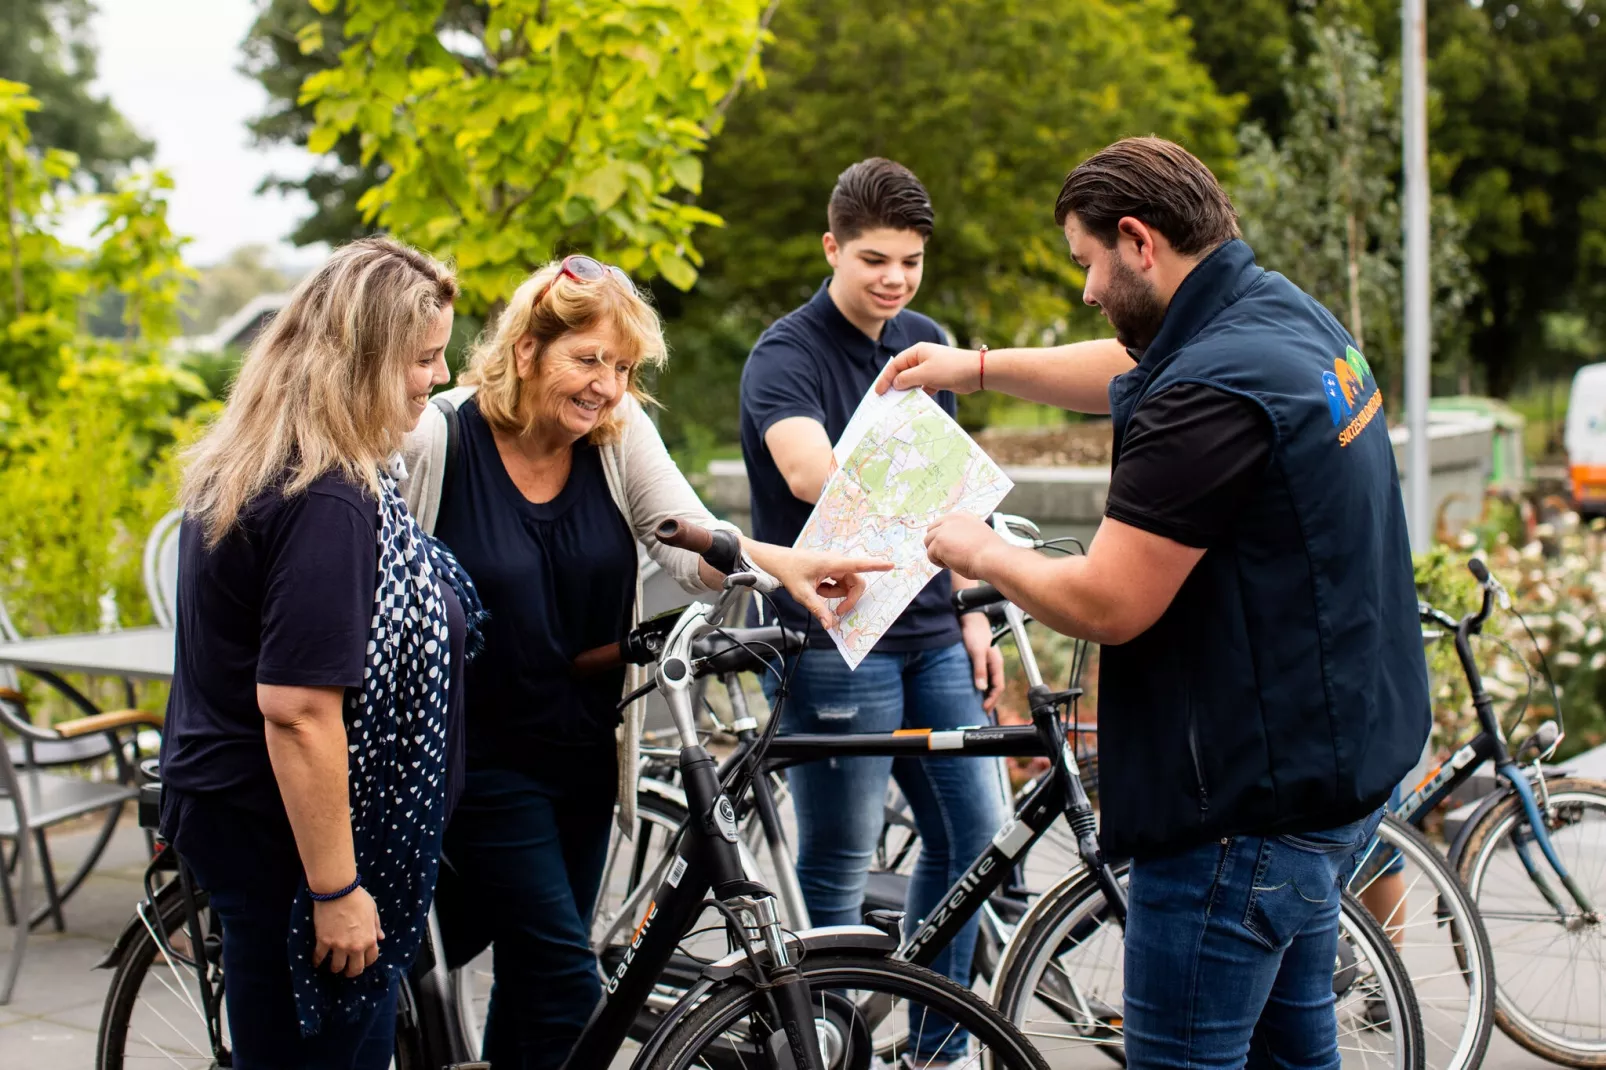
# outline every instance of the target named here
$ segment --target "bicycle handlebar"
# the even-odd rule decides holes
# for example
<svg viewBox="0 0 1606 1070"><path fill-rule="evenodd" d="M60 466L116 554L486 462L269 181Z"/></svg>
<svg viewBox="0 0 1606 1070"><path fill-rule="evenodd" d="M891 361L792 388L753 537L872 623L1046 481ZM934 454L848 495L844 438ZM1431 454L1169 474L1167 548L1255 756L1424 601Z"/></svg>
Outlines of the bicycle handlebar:
<svg viewBox="0 0 1606 1070"><path fill-rule="evenodd" d="M987 584L979 585L953 592L951 599L952 606L956 612L962 613L978 609L1004 601L1005 597L994 586Z"/></svg>

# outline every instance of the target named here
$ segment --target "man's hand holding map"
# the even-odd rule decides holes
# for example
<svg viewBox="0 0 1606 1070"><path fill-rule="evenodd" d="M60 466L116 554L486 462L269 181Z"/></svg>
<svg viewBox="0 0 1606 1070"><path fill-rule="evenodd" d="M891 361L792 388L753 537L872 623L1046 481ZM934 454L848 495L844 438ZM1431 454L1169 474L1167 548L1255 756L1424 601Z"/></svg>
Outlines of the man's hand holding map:
<svg viewBox="0 0 1606 1070"><path fill-rule="evenodd" d="M854 608L829 632L850 667L856 668L912 600L941 569L928 560L923 544L928 526L939 517L958 511L984 517L997 507L1014 485L977 445L923 390L877 392L871 387L833 449L836 467L795 544L799 548L830 551L893 562L891 572L866 575L866 590Z"/></svg>

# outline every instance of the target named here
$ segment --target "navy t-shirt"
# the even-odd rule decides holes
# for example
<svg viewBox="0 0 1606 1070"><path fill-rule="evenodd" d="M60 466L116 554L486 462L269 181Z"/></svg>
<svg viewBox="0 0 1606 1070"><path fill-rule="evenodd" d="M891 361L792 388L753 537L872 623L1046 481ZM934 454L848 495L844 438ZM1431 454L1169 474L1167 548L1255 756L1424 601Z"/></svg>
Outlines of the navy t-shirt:
<svg viewBox="0 0 1606 1070"><path fill-rule="evenodd" d="M746 362L741 379L740 425L743 454L750 487L753 536L760 541L792 546L812 512L813 505L794 496L765 443L765 435L779 420L806 416L821 423L833 443L838 439L873 381L893 356L919 341L946 342L944 331L931 319L906 308L884 325L880 340L872 340L844 317L829 295L827 281L809 302L778 320L762 334ZM950 605L951 577L943 570L921 591L874 649L878 652L903 652L937 648L961 641L960 626ZM782 590L773 595L783 624L804 630L810 615ZM955 396L944 390L935 399L951 416L956 413ZM816 627L811 634L811 646L831 648L831 639Z"/></svg>
<svg viewBox="0 0 1606 1070"><path fill-rule="evenodd" d="M163 736L161 771L164 787L208 796L257 813L283 815L283 806L266 749L264 719L257 702L256 685L359 688L362 684L377 581L377 504L367 491L332 473L315 480L304 492L288 497L273 489L246 506L236 527L210 550L199 525L187 516L181 525L176 625L176 662ZM463 784L463 674L454 672L449 695L447 789L449 810ZM464 664L464 613L449 585L440 583L449 618L452 667Z"/></svg>
<svg viewBox="0 0 1606 1070"><path fill-rule="evenodd" d="M537 769L582 758L580 750L598 758L613 753L624 670L576 680L569 670L575 655L622 638L628 630L638 563L634 539L608 489L599 449L584 441L575 444L571 472L562 490L548 503L532 503L516 486L500 458L491 429L472 397L460 407L458 447L434 531L474 579L488 617L481 625L485 648L468 668L468 768Z"/></svg>

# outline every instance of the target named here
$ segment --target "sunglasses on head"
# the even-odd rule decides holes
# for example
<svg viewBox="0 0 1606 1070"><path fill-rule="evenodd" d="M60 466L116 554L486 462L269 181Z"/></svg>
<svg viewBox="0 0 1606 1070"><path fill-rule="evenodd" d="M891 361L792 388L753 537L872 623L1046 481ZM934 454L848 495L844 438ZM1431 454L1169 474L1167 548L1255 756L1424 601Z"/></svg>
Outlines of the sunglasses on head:
<svg viewBox="0 0 1606 1070"><path fill-rule="evenodd" d="M560 277L567 277L581 283L589 283L602 280L610 274L625 287L633 292L634 287L626 273L617 266L605 264L589 256L581 254L572 254L564 258L560 264L559 271L543 288L534 300L533 305L539 305Z"/></svg>

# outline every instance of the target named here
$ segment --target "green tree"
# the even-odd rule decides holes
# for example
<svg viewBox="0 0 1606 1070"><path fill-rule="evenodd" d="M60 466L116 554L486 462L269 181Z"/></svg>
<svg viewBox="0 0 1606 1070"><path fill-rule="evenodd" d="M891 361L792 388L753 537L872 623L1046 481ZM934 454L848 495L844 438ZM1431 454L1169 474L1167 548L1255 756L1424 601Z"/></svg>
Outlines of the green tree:
<svg viewBox="0 0 1606 1070"><path fill-rule="evenodd" d="M489 6L481 35L442 34L443 0L346 0L339 66L313 73L303 82L300 100L315 108L308 149L326 153L351 132L359 133L362 162L381 161L390 171L357 201L364 218L409 241L454 257L471 312L504 299L531 268L565 247L585 248L645 277L660 274L676 287L690 287L701 259L691 240L695 227L719 221L690 202L702 187L701 149L743 81L756 73L764 10L758 0L509 0ZM326 45L321 23L309 23L300 33L303 47L314 53ZM337 0L315 0L322 13L335 11Z"/></svg>
<svg viewBox="0 0 1606 1070"><path fill-rule="evenodd" d="M1545 326L1549 312L1584 312L1597 326L1606 324L1606 308L1599 300L1606 285L1606 193L1599 178L1606 167L1606 26L1606 4L1599 0L1524 0L1520 3L1473 5L1437 0L1429 4L1430 78L1435 95L1430 136L1444 187L1452 193L1468 225L1467 247L1483 284L1470 308L1472 352L1490 391L1504 397L1546 350Z"/></svg>
<svg viewBox="0 0 1606 1070"><path fill-rule="evenodd" d="M1053 202L1066 173L1088 154L1125 135L1155 133L1181 141L1222 174L1232 169L1239 101L1216 92L1202 66L1192 60L1186 24L1174 16L1171 0L1046 4L1007 0L936 0L916 6L882 0L787 0L774 18L775 43L765 51L766 89L738 99L708 154L702 204L727 222L701 240L707 261L699 287L683 302L664 300L675 357L661 386L666 436L678 446L704 434L693 426L712 420L717 441L735 437L735 385L743 356L764 323L802 302L828 272L820 247L829 192L843 167L870 154L895 158L915 171L932 195L937 222L916 307L940 320L964 342L1037 343L1085 336L1108 328L1080 300L1081 277L1053 223ZM987 394L963 401L963 418L973 426L987 421ZM695 357L696 374L686 374L681 355Z"/></svg>
<svg viewBox="0 0 1606 1070"><path fill-rule="evenodd" d="M1244 148L1233 193L1245 234L1263 266L1282 272L1330 308L1347 327L1386 385L1398 385L1402 342L1402 248L1396 179L1400 160L1397 97L1369 37L1346 22L1301 16L1295 26L1307 43L1302 63L1292 46L1283 61L1288 111L1280 141L1274 141L1259 123L1246 124L1240 136ZM1475 280L1462 245L1465 231L1448 196L1434 199L1432 267L1435 354L1444 370L1454 369L1466 351L1465 307L1475 291Z"/></svg>
<svg viewBox="0 0 1606 1070"><path fill-rule="evenodd" d="M1606 119L1599 102L1606 94L1606 3L1601 0L1520 0L1510 3L1429 0L1427 5L1430 147L1433 190L1453 197L1478 285L1463 314L1469 355L1486 388L1503 396L1528 374L1566 361L1547 347L1545 325L1551 312L1578 313L1606 326L1606 198L1598 178L1606 164ZM1274 140L1281 140L1289 114L1287 95L1276 91L1280 75L1265 59L1291 47L1301 64L1313 43L1297 31L1297 13L1312 10L1346 20L1372 39L1391 93L1397 85L1401 32L1398 0L1248 0L1228 5L1209 0L1178 0L1179 9L1192 17L1192 32L1218 86L1250 94L1247 118L1260 124Z"/></svg>
<svg viewBox="0 0 1606 1070"><path fill-rule="evenodd" d="M204 387L163 353L177 331L179 298L191 274L180 257L182 243L167 226L164 193L171 185L162 173L122 181L115 192L86 199L101 218L89 248L76 248L59 238L61 200L48 194L53 186L77 185L76 159L68 152L32 148L27 120L39 105L20 84L0 80L0 159L4 172L5 241L0 247L0 277L6 281L0 305L0 500L7 504L0 514L0 592L20 625L31 631L83 630L98 623L97 598L110 589L131 622L147 617L140 585L140 551L144 534L173 498L172 445L192 433ZM125 327L121 339L96 338L84 328L90 297L107 291L121 296Z"/></svg>
<svg viewBox="0 0 1606 1070"><path fill-rule="evenodd" d="M150 157L155 145L139 136L108 99L89 90L96 77L97 58L88 23L96 7L90 0L7 0L0 8L0 78L26 84L41 105L30 123L35 144L71 152L78 158L78 175L94 182L100 189L109 189L131 161Z"/></svg>

